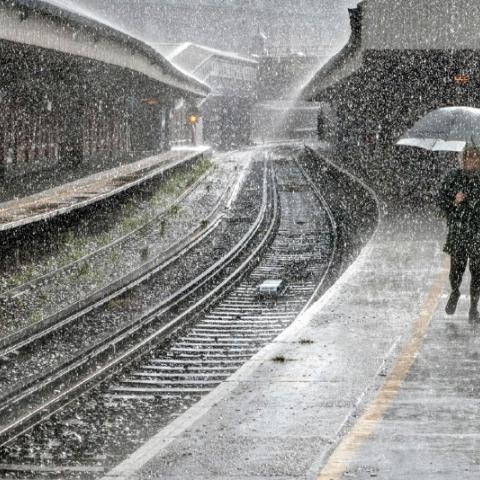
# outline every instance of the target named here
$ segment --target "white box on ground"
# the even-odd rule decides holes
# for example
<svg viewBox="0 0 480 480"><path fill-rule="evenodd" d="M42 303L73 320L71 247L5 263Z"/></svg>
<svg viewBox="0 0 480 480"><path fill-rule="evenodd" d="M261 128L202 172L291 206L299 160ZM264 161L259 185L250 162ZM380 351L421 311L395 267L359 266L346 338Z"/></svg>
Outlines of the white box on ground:
<svg viewBox="0 0 480 480"><path fill-rule="evenodd" d="M257 295L266 296L272 296L276 297L283 293L285 289L285 282L280 279L272 279L270 280L266 280L264 281L256 287L256 291Z"/></svg>

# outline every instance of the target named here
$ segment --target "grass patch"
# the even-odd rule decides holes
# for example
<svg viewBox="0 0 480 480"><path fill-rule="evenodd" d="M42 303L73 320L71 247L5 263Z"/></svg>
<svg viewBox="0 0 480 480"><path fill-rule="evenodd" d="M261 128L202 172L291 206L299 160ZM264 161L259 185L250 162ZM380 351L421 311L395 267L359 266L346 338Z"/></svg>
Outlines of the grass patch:
<svg viewBox="0 0 480 480"><path fill-rule="evenodd" d="M124 235L137 229L148 223L153 221L156 217L155 209L166 204L169 197L175 197L179 195L198 180L202 175L212 168L213 162L209 160L205 160L200 162L191 168L184 168L180 170L175 174L167 178L158 188L148 201L149 208L145 211L140 211L135 208L135 204L128 204L125 208L125 215L120 225L120 231ZM168 212L169 216L178 216L181 212L181 207L174 204ZM166 221L162 219L160 225L160 235L163 236L166 228Z"/></svg>
<svg viewBox="0 0 480 480"><path fill-rule="evenodd" d="M115 264L119 263L122 257L122 255L120 251L114 248L109 252L108 257L112 264Z"/></svg>
<svg viewBox="0 0 480 480"><path fill-rule="evenodd" d="M184 191L215 165L211 160L203 160L190 167L181 168L158 185L155 192L139 206L139 200L135 195L122 206L116 223L107 230L101 232L85 234L75 229L68 230L61 234L58 251L53 255L46 257L39 261L25 259L23 264L13 268L12 272L0 277L0 290L8 290L20 286L45 274L82 258L97 249L106 246L118 238L134 231L155 219L158 214L158 209L165 205ZM92 280L98 281L102 274L89 271L89 266L85 264L80 266L77 272L78 276L84 278L88 277ZM181 208L177 204L167 213L172 217L181 214ZM160 236L164 235L168 223L163 218L160 222ZM111 261L116 264L121 261L120 254L112 252L110 256Z"/></svg>
<svg viewBox="0 0 480 480"><path fill-rule="evenodd" d="M32 323L36 323L42 321L44 318L44 311L42 310L38 310L34 312L31 317L31 321Z"/></svg>
<svg viewBox="0 0 480 480"><path fill-rule="evenodd" d="M83 262L78 268L76 272L76 277L83 282L92 284L96 286L102 283L105 279L105 272L102 270L98 270L92 267L88 262Z"/></svg>
<svg viewBox="0 0 480 480"><path fill-rule="evenodd" d="M128 298L126 297L118 297L110 301L110 305L114 308L122 310L127 308L130 302Z"/></svg>
<svg viewBox="0 0 480 480"><path fill-rule="evenodd" d="M39 273L35 265L31 264L27 264L19 267L11 276L7 279L2 287L6 289L14 288L30 281L37 277Z"/></svg>
<svg viewBox="0 0 480 480"><path fill-rule="evenodd" d="M182 208L180 205L176 204L177 205L173 205L169 211L169 212L171 216L177 216L181 213L182 209Z"/></svg>
<svg viewBox="0 0 480 480"><path fill-rule="evenodd" d="M161 237L163 237L165 233L166 225L166 220L164 219L162 219L160 223L160 228L159 233Z"/></svg>
<svg viewBox="0 0 480 480"><path fill-rule="evenodd" d="M89 274L90 272L90 265L86 262L84 262L78 267L77 272L77 276L79 277L83 277Z"/></svg>

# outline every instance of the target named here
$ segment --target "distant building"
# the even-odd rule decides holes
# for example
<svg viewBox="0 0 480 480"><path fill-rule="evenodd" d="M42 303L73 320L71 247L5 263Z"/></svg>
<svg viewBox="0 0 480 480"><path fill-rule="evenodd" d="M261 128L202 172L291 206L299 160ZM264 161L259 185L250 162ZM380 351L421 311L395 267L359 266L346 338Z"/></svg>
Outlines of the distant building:
<svg viewBox="0 0 480 480"><path fill-rule="evenodd" d="M267 40L267 36L263 32L259 26L256 34L253 38L250 45L250 49L249 53L252 55L259 56L267 55L268 51L266 46Z"/></svg>
<svg viewBox="0 0 480 480"><path fill-rule="evenodd" d="M316 71L320 65L326 61L327 57L321 57L291 53L290 54L274 55L265 55L258 58L259 65L257 97L259 101L265 101L285 99L292 100L296 99L300 93L300 89L311 77Z"/></svg>
<svg viewBox="0 0 480 480"><path fill-rule="evenodd" d="M201 107L201 112L203 120L203 134L205 141L219 148L228 148L248 144L251 140L251 117L252 105L255 100L258 62L249 57L189 43L177 44L163 44L155 43L151 45L180 69L204 83L212 89L211 93Z"/></svg>
<svg viewBox="0 0 480 480"><path fill-rule="evenodd" d="M270 50L278 50L294 52L306 46L311 54L318 46L327 45L335 47L343 44L347 39L348 18L344 6L355 0L302 0L295 2L288 0L200 0L194 2L190 0L146 0L138 1L100 0L76 0L76 1L107 17L122 23L146 40L167 43L190 42L247 54L250 50L251 40L258 26L269 39L265 46Z"/></svg>
<svg viewBox="0 0 480 480"><path fill-rule="evenodd" d="M152 46L174 64L185 72L210 86L214 94L231 94L250 95L255 86L256 78L257 63L254 59L237 54L190 43L172 44L153 43Z"/></svg>
<svg viewBox="0 0 480 480"><path fill-rule="evenodd" d="M293 52L289 49L268 49L264 46L267 40L260 30L252 41L252 50L264 53L256 53L252 56L259 62L256 101L253 118L255 136L254 141L259 142L267 140L290 139L309 139L317 137L317 123L321 105L314 105L299 101L299 97L303 86L311 79L321 65L325 63L332 54L332 50L316 48L315 53Z"/></svg>

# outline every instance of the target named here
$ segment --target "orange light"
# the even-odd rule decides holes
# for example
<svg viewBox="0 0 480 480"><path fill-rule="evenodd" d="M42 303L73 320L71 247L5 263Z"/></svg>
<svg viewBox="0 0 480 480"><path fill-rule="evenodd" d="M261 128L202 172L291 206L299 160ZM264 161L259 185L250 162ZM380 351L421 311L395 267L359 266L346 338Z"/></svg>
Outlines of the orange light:
<svg viewBox="0 0 480 480"><path fill-rule="evenodd" d="M458 74L454 76L454 81L457 85L464 86L468 85L471 81L471 76L467 74Z"/></svg>
<svg viewBox="0 0 480 480"><path fill-rule="evenodd" d="M152 106L156 106L160 104L160 100L157 98L151 97L153 98L150 98L142 99L142 102L147 105Z"/></svg>
<svg viewBox="0 0 480 480"><path fill-rule="evenodd" d="M199 121L199 117L196 115L193 114L189 116L188 120L191 125L196 125Z"/></svg>

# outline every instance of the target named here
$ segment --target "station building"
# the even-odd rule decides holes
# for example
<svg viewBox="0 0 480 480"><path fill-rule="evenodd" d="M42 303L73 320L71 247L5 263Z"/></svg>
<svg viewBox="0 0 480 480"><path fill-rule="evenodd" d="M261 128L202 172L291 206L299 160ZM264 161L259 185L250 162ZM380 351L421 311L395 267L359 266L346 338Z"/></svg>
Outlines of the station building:
<svg viewBox="0 0 480 480"><path fill-rule="evenodd" d="M374 153L385 159L386 152L394 154L389 159L403 154L393 146L399 137L417 120L426 113L438 107L454 105L480 106L480 31L477 24L480 13L480 3L475 0L364 0L355 8L350 10L351 36L346 46L323 67L303 90L303 97L308 100L327 101L334 107L337 119L337 141L349 155ZM407 155L416 155L410 151Z"/></svg>
<svg viewBox="0 0 480 480"><path fill-rule="evenodd" d="M41 171L50 172L58 168L73 168L81 164L91 165L96 170L168 149L177 137L188 135L188 130L172 130L172 121L175 105L182 101L194 104L209 93L208 87L177 69L156 51L130 35L92 17L83 11L65 7L65 3L58 0L13 0L0 3L0 175L4 177L27 176Z"/></svg>
<svg viewBox="0 0 480 480"><path fill-rule="evenodd" d="M211 145L223 149L250 144L252 128L251 116L252 106L256 96L258 62L248 56L207 47L190 43L175 44L164 44L154 43L154 47L175 65L211 88L211 93L201 105L201 114L204 140Z"/></svg>
<svg viewBox="0 0 480 480"><path fill-rule="evenodd" d="M274 48L268 46L268 38L260 29L253 39L251 48L252 56L259 62L257 86L257 103L254 110L254 130L256 134L256 141L291 139L304 140L311 140L317 137L317 124L320 112L324 110L321 103L307 102L299 100L300 87L310 78L320 65L324 64L331 55L328 48L318 46L312 50L307 46L299 47L298 50Z"/></svg>

